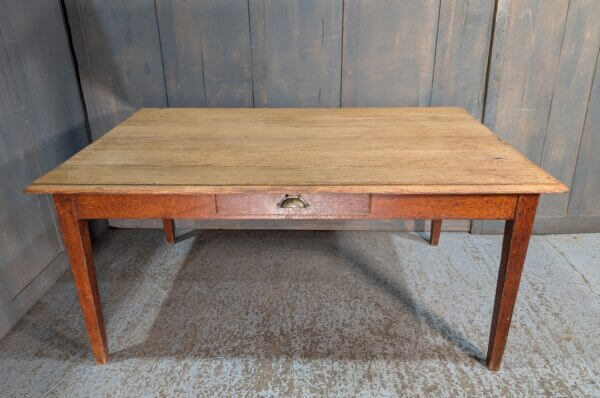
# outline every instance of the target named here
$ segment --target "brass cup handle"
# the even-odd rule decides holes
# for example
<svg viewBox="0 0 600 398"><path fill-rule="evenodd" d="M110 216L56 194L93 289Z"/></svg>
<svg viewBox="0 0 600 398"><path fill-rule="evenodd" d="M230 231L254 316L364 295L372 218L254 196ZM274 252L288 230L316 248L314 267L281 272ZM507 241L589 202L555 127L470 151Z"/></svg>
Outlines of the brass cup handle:
<svg viewBox="0 0 600 398"><path fill-rule="evenodd" d="M309 204L299 195L285 195L277 205L277 207L282 208L305 208L309 207Z"/></svg>

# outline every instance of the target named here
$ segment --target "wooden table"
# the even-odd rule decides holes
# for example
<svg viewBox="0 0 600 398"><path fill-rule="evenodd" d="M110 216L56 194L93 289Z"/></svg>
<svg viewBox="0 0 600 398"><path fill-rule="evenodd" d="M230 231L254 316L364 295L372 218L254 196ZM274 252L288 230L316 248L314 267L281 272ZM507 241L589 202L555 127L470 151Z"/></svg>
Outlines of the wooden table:
<svg viewBox="0 0 600 398"><path fill-rule="evenodd" d="M167 241L175 242L173 219L432 219L431 244L438 242L442 219L497 219L506 221L486 365L492 370L499 369L507 338L539 195L567 191L565 186L506 144L461 108L228 109L169 109L141 110L58 167L32 183L25 192L53 195L93 353L99 364L108 362L108 350L88 228L88 220L108 218L158 218L163 220Z"/></svg>

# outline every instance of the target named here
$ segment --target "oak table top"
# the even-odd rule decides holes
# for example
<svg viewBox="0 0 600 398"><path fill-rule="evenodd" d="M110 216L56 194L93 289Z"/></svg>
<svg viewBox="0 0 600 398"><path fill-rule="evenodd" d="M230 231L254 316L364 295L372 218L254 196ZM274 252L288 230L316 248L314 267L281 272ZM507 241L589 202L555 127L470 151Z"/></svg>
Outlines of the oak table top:
<svg viewBox="0 0 600 398"><path fill-rule="evenodd" d="M25 191L33 193L115 193L122 194L145 193L206 193L210 194L295 191L307 193L452 194L554 193L567 191L567 187L504 142L462 108L308 108L294 109L146 108L139 111L96 141L53 170L33 182Z"/></svg>

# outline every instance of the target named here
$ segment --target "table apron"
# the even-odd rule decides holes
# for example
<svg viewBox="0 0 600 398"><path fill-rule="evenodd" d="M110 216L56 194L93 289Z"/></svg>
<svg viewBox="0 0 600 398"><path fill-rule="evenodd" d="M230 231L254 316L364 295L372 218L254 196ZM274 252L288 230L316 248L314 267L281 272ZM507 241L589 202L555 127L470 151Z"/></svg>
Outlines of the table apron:
<svg viewBox="0 0 600 398"><path fill-rule="evenodd" d="M363 213L354 213L342 212L337 215L334 209L330 214L303 212L304 209L290 209L289 214L255 214L250 210L247 215L240 211L235 214L219 214L217 207L216 195L208 194L76 194L62 195L56 194L55 198L72 200L74 214L80 219L128 218L135 219L158 218L203 219L470 219L483 220L487 219L508 220L514 219L515 210L519 194L460 194L442 195L438 194L422 195L395 195L365 194L368 198L368 209ZM341 199L356 198L356 194L338 194ZM362 207L365 198L360 198ZM257 195L248 194L253 198Z"/></svg>

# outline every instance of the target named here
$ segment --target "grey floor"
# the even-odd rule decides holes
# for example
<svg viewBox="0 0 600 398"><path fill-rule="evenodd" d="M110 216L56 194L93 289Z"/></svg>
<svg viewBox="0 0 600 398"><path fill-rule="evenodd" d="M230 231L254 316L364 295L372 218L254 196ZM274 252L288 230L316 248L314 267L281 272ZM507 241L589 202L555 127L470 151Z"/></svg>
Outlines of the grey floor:
<svg viewBox="0 0 600 398"><path fill-rule="evenodd" d="M111 355L109 365L95 366L90 353L71 275L67 272L0 343L0 396L336 396L503 396L600 396L600 234L533 236L502 371L491 373L480 362L486 350L501 240L500 236L475 236L465 233L443 233L440 247L430 247L420 234L380 232L246 231L204 231L169 247L159 230L110 230L94 245Z"/></svg>

